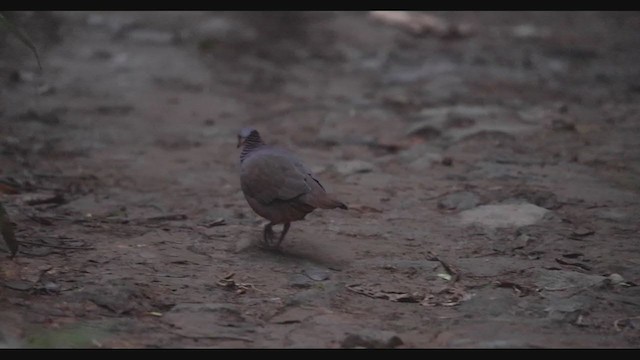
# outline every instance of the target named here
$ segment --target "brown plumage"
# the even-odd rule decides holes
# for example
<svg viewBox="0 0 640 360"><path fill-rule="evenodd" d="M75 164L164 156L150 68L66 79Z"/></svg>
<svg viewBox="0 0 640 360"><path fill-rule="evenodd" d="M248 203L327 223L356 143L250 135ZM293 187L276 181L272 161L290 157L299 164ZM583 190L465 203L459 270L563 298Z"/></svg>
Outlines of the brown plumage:
<svg viewBox="0 0 640 360"><path fill-rule="evenodd" d="M283 230L275 247L279 247L289 229L291 222L304 219L306 215L317 208L328 209L338 208L347 209L346 205L329 195L312 173L295 155L284 149L267 145L262 140L257 130L250 128L243 128L238 136L238 147L243 146L242 152L240 156L240 173L241 187L246 199L250 206L257 214L270 221L265 227L263 233L263 240L268 246L273 246L273 225L284 224Z"/></svg>

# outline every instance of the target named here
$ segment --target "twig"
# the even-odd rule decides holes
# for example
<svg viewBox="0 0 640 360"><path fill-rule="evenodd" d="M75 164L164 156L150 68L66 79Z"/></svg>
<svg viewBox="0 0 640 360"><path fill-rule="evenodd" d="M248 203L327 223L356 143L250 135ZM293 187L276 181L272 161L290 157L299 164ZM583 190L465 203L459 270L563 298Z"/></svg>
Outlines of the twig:
<svg viewBox="0 0 640 360"><path fill-rule="evenodd" d="M622 331L622 330L619 326L619 324L621 321L635 319L640 319L640 316L636 316L634 317L624 318L615 320L614 323L614 327L616 331Z"/></svg>
<svg viewBox="0 0 640 360"><path fill-rule="evenodd" d="M238 293L244 293L248 289L252 289L259 292L266 292L257 288L253 284L249 283L239 283L232 279L235 274L233 272L223 277L219 277L219 280L215 283L219 286L227 288L231 288L235 289Z"/></svg>
<svg viewBox="0 0 640 360"><path fill-rule="evenodd" d="M172 215L167 215L152 217L147 218L139 220L133 220L134 222L155 221L168 221L181 220L185 220L187 219L187 215L183 214L170 214Z"/></svg>
<svg viewBox="0 0 640 360"><path fill-rule="evenodd" d="M204 224L204 226L209 228L217 226L221 226L226 225L226 222L224 218L219 218L210 223L206 224Z"/></svg>
<svg viewBox="0 0 640 360"><path fill-rule="evenodd" d="M590 271L591 269L591 267L587 265L580 263L576 262L576 263L569 262L564 260L560 258L556 258L555 261L560 264L563 265L574 266L579 268L583 270Z"/></svg>
<svg viewBox="0 0 640 360"><path fill-rule="evenodd" d="M37 199L31 200L26 202L26 204L32 206L46 204L52 203L58 205L60 205L66 202L66 199L60 194L55 194L53 196L41 199Z"/></svg>
<svg viewBox="0 0 640 360"><path fill-rule="evenodd" d="M188 335L173 331L170 331L172 334L191 339L208 339L231 340L235 340L249 342L254 342L254 340L249 338L239 336L221 335Z"/></svg>
<svg viewBox="0 0 640 360"><path fill-rule="evenodd" d="M62 249L84 250L92 250L96 248L94 247L87 246L83 247L68 246L60 245L54 245L50 244L33 242L27 241L21 240L23 241L19 241L19 243L24 244L34 245L38 246L55 248Z"/></svg>
<svg viewBox="0 0 640 360"><path fill-rule="evenodd" d="M454 283L459 280L460 276L458 272L454 271L446 262L442 260L436 255L430 253L430 255L426 255L425 258L430 261L438 261L444 268L447 273L452 276L451 282Z"/></svg>

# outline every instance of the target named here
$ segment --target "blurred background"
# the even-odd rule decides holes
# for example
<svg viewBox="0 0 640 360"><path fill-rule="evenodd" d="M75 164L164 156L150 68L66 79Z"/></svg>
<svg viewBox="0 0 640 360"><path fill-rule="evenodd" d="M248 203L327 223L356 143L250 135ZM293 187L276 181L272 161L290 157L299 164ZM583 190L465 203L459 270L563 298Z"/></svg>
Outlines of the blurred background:
<svg viewBox="0 0 640 360"><path fill-rule="evenodd" d="M638 235L640 219L640 12L61 12L2 12L5 19L28 35L40 55L41 71L31 49L5 26L0 29L0 200L13 224L20 251L15 259L0 258L0 346L138 347L143 346L301 347L637 347L640 270ZM291 231L286 255L268 254L252 245L259 236L260 221L246 204L239 187L236 134L244 125L258 128L266 142L292 148L352 210L347 214L315 213Z"/></svg>

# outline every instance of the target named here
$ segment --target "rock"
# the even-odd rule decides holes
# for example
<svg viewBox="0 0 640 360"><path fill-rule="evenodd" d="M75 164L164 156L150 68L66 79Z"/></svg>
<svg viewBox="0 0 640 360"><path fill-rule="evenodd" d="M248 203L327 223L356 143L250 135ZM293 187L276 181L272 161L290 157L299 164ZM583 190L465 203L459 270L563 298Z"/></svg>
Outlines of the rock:
<svg viewBox="0 0 640 360"><path fill-rule="evenodd" d="M460 313L473 315L482 314L493 319L503 317L509 317L511 310L517 306L518 300L512 289L504 288L485 288L477 291L472 298L459 304L457 308Z"/></svg>
<svg viewBox="0 0 640 360"><path fill-rule="evenodd" d="M363 330L356 334L348 334L341 343L341 348L354 348L358 347L367 348L394 348L404 344L400 337L393 332L376 330Z"/></svg>
<svg viewBox="0 0 640 360"><path fill-rule="evenodd" d="M617 222L618 221L623 221L629 219L629 214L622 209L608 208L599 209L594 212L595 216L601 219Z"/></svg>
<svg viewBox="0 0 640 360"><path fill-rule="evenodd" d="M596 232L595 231L589 228L585 227L579 227L572 231L572 237L583 237L594 234Z"/></svg>
<svg viewBox="0 0 640 360"><path fill-rule="evenodd" d="M442 163L442 156L437 153L425 153L425 154L412 161L409 165L410 169L419 170L431 168L432 166L437 164Z"/></svg>
<svg viewBox="0 0 640 360"><path fill-rule="evenodd" d="M587 288L602 284L607 278L603 276L586 274L572 271L562 270L557 270L537 269L533 275L535 284L544 290L553 291L579 289Z"/></svg>
<svg viewBox="0 0 640 360"><path fill-rule="evenodd" d="M525 248L529 243L531 239L531 236L527 234L523 233L517 235L513 242L513 246L512 249L518 249Z"/></svg>
<svg viewBox="0 0 640 360"><path fill-rule="evenodd" d="M543 310L546 312L549 319L560 322L573 323L577 323L580 316L588 312L589 308L594 304L594 299L584 296L573 296L568 298L554 297L550 300L549 305Z"/></svg>
<svg viewBox="0 0 640 360"><path fill-rule="evenodd" d="M344 283L328 282L323 282L321 287L317 285L309 288L298 291L284 300L284 304L287 306L302 306L325 307L331 307L336 295L347 291ZM312 284L318 284L314 281L307 278L308 281Z"/></svg>
<svg viewBox="0 0 640 360"><path fill-rule="evenodd" d="M144 307L147 299L143 292L136 286L125 284L117 285L92 285L84 287L77 295L82 298L90 301L99 306L107 309L117 314L127 314L140 307Z"/></svg>
<svg viewBox="0 0 640 360"><path fill-rule="evenodd" d="M550 31L530 24L522 24L513 27L511 31L513 37L521 39L525 39L540 38L546 37L550 35Z"/></svg>
<svg viewBox="0 0 640 360"><path fill-rule="evenodd" d="M397 156L392 157L392 161L396 163L399 159L403 163L407 164L411 168L418 171L427 168L429 168L442 162L443 158L439 150L434 146L425 143L421 144L415 145L397 154Z"/></svg>
<svg viewBox="0 0 640 360"><path fill-rule="evenodd" d="M249 325L237 306L221 303L182 303L174 306L170 311L160 318L162 322L169 324L178 329L174 331L183 336L195 338L228 338L240 340L251 341L251 339L246 337L255 331L251 323Z"/></svg>
<svg viewBox="0 0 640 360"><path fill-rule="evenodd" d="M243 236L238 239L236 243L232 246L231 250L237 253L239 253L244 251L250 248L253 244L253 238L252 238L248 236Z"/></svg>
<svg viewBox="0 0 640 360"><path fill-rule="evenodd" d="M306 276L302 274L293 274L289 279L289 283L288 281L289 286L296 288L308 288L312 286L314 282L315 281Z"/></svg>
<svg viewBox="0 0 640 360"><path fill-rule="evenodd" d="M283 312L275 315L271 318L269 320L270 323L281 324L288 324L299 323L313 316L318 314L318 310L302 308L300 307L292 307L287 309Z"/></svg>
<svg viewBox="0 0 640 360"><path fill-rule="evenodd" d="M327 269L319 267L313 266L309 267L308 267L303 270L304 275L314 281L321 281L328 280L330 277L330 271Z"/></svg>
<svg viewBox="0 0 640 360"><path fill-rule="evenodd" d="M480 161L472 165L472 170L466 174L467 177L472 178L477 178L501 180L512 180L521 179L527 175L523 171L523 167L510 164L506 164L489 161Z"/></svg>
<svg viewBox="0 0 640 360"><path fill-rule="evenodd" d="M513 197L521 199L533 204L547 209L552 210L559 208L562 204L558 200L557 196L553 192L545 190L533 189L521 189L513 192Z"/></svg>
<svg viewBox="0 0 640 360"><path fill-rule="evenodd" d="M434 126L432 120L422 121L417 123L410 126L406 133L407 136L417 136L427 140L438 138L441 134L441 130Z"/></svg>
<svg viewBox="0 0 640 360"><path fill-rule="evenodd" d="M241 24L228 18L221 16L220 17L210 16L204 21L194 27L194 35L201 39L211 39L209 38L224 40L232 39L237 41L240 40L248 41L252 40L257 36L256 31L252 28Z"/></svg>
<svg viewBox="0 0 640 360"><path fill-rule="evenodd" d="M344 176L360 173L365 173L373 171L376 167L374 165L365 161L359 160L350 160L344 161L339 162L334 165L334 169L339 173Z"/></svg>
<svg viewBox="0 0 640 360"><path fill-rule="evenodd" d="M473 208L477 206L480 202L479 198L474 192L462 191L464 192L459 192L448 195L442 199L438 203L438 207L442 209L453 210L465 210Z"/></svg>
<svg viewBox="0 0 640 360"><path fill-rule="evenodd" d="M480 224L492 228L519 227L534 224L541 220L549 210L540 207L529 203L522 203L520 204L508 204L486 205L480 206L476 208L464 211L459 214L459 218L462 224Z"/></svg>
<svg viewBox="0 0 640 360"><path fill-rule="evenodd" d="M484 136L498 133L502 137L508 137L532 130L535 126L513 120L513 116L508 109L497 106L482 106L459 105L426 109L420 112L420 117L425 119L410 126L406 132L409 136L416 135L431 139L443 136L455 142L464 139L470 139L476 136Z"/></svg>
<svg viewBox="0 0 640 360"><path fill-rule="evenodd" d="M611 283L615 285L620 284L625 282L625 279L620 275L616 273L614 273L610 275L609 274L608 278L611 282Z"/></svg>

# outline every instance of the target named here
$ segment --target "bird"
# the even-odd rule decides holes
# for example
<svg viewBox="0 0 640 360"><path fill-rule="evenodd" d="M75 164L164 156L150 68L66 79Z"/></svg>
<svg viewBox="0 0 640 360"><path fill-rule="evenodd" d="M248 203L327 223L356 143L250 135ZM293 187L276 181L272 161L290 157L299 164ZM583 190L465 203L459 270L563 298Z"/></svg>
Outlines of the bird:
<svg viewBox="0 0 640 360"><path fill-rule="evenodd" d="M268 145L263 141L258 131L251 127L244 127L238 134L238 148L242 147L240 158L240 185L245 198L252 210L270 222L264 226L262 242L267 246L278 249L289 229L292 221L304 220L306 215L318 208L325 209L331 209L340 208L348 211L347 205L328 193L318 179L303 163L296 155L284 148ZM273 243L275 235L273 225L284 224L277 243Z"/></svg>

